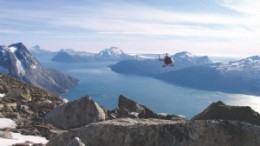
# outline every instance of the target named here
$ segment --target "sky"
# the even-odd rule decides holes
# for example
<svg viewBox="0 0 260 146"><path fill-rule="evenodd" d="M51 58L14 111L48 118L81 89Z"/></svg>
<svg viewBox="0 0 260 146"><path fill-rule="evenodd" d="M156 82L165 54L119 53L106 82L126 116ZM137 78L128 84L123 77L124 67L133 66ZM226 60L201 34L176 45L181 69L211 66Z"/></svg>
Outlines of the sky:
<svg viewBox="0 0 260 146"><path fill-rule="evenodd" d="M22 42L28 47L38 45L45 49L55 51L65 48L72 48L76 50L92 52L98 52L103 49L108 48L113 46L118 47L127 53L163 53L167 52L171 54L182 51L188 51L194 54L212 55L221 56L243 56L260 55L260 0L0 0L0 45L8 45L18 42Z"/></svg>

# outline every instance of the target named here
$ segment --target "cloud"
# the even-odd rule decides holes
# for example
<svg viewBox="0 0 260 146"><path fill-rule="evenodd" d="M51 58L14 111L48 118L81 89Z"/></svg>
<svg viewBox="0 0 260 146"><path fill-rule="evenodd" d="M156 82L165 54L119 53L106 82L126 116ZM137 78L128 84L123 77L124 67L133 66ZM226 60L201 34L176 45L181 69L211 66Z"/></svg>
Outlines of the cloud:
<svg viewBox="0 0 260 146"><path fill-rule="evenodd" d="M23 32L15 30L4 29L0 29L0 34L20 34Z"/></svg>
<svg viewBox="0 0 260 146"><path fill-rule="evenodd" d="M231 46L230 44L238 46L237 41L244 44L239 46L251 46L255 47L260 36L260 10L259 6L260 2L256 0L249 1L243 0L185 0L181 1L177 0L152 1L148 0L141 1L137 0L132 0L127 2L122 0L114 0L110 1L102 0L96 1L92 0L68 1L67 0L55 1L48 0L42 1L27 0L27 1L10 0L8 1L0 1L0 33L5 34L14 35L20 33L20 34L12 37L18 40L26 38L37 41L36 38L51 42L55 39L60 42L69 40L75 44L80 41L82 45L84 40L90 40L108 45L108 41L118 43L123 40L125 44L131 45L136 41L137 45L146 46L138 40L141 40L150 43L158 43L160 46L165 40L166 44L177 44L183 47L193 42L199 41L204 42L199 45L210 48L214 44L222 44L227 48Z"/></svg>

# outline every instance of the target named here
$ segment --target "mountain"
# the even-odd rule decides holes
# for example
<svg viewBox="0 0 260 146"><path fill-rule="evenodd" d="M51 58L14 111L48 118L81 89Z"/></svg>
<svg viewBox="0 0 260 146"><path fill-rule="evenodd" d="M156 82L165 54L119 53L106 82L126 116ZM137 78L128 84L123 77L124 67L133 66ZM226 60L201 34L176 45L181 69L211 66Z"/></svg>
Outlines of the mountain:
<svg viewBox="0 0 260 146"><path fill-rule="evenodd" d="M208 64L212 64L213 62L206 56L196 56L188 52L184 51L185 52L180 52L173 55L172 57L175 63L175 67L180 68L178 67L183 68L187 68L187 67L203 65Z"/></svg>
<svg viewBox="0 0 260 146"><path fill-rule="evenodd" d="M31 54L34 55L50 54L54 53L53 52L43 49L38 45L36 45L28 49Z"/></svg>
<svg viewBox="0 0 260 146"><path fill-rule="evenodd" d="M193 66L198 66L207 64L211 64L213 62L206 56L197 56L190 54L192 53L184 52L179 52L181 53L177 53L171 57L173 59L175 67L162 67L162 63L155 59L133 60L125 60L121 61L116 64L111 66L111 69L116 72L130 74L140 75L149 76L153 76L162 73L181 69Z"/></svg>
<svg viewBox="0 0 260 146"><path fill-rule="evenodd" d="M43 62L47 60L49 60L55 56L57 52L53 52L48 50L43 49L38 45L36 45L30 48L28 48L29 52L36 58L41 62Z"/></svg>
<svg viewBox="0 0 260 146"><path fill-rule="evenodd" d="M226 63L214 63L206 56L195 56L190 53L186 52L180 52L172 56L175 66L173 67L162 67L161 63L153 59L139 60L127 60L121 61L111 66L112 70L119 73L139 75L152 77L174 84L185 87L203 90L214 91L219 91L229 93L249 94L254 95L260 95L260 56L254 56L239 60Z"/></svg>
<svg viewBox="0 0 260 146"><path fill-rule="evenodd" d="M17 43L9 46L1 46L0 49L0 70L1 72L21 80L26 83L34 85L38 87L46 89L56 94L60 94L64 93L69 89L76 86L77 84L77 80L65 75L58 72L59 71L44 69L46 68L42 67L38 60L30 54L25 45L21 43Z"/></svg>
<svg viewBox="0 0 260 146"><path fill-rule="evenodd" d="M68 63L84 62L103 61L115 61L131 59L135 59L135 57L130 55L128 55L121 50L115 47L110 47L112 48L105 49L96 54L83 51L76 51L72 49L61 49L52 59L52 61Z"/></svg>
<svg viewBox="0 0 260 146"><path fill-rule="evenodd" d="M59 51L52 59L52 61L61 62L68 63L72 63L77 62L76 58L74 59L75 58L66 52L64 51Z"/></svg>
<svg viewBox="0 0 260 146"><path fill-rule="evenodd" d="M101 51L96 55L97 60L102 61L117 61L122 60L135 59L135 57L133 56L128 55L118 48L116 47L110 47L112 48L108 48Z"/></svg>
<svg viewBox="0 0 260 146"><path fill-rule="evenodd" d="M172 71L160 74L156 78L175 84L182 86L187 87L204 90L214 91L218 91L230 93L238 93L243 94L260 95L260 56L253 56L238 61L234 61L227 63L217 63L208 65L192 67L179 70Z"/></svg>

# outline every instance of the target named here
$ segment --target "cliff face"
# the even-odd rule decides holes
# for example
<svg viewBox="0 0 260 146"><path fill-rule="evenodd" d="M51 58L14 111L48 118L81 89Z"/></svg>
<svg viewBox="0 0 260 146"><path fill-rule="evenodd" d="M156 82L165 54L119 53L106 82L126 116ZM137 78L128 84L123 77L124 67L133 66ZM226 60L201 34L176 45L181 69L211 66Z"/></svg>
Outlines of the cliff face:
<svg viewBox="0 0 260 146"><path fill-rule="evenodd" d="M71 77L65 75L57 71L53 70L49 70L44 68L35 57L33 57L27 49L25 45L21 43L17 43L9 46L0 46L0 72L9 75L18 79L28 84L29 84L42 88L46 89L58 95L64 93L69 89L76 86L78 81L75 79Z"/></svg>
<svg viewBox="0 0 260 146"><path fill-rule="evenodd" d="M69 132L58 136L47 144L47 146L65 146L76 137L82 141L86 146L129 146L233 146L237 145L242 146L258 146L260 143L260 127L241 122L231 121L200 121L190 122L176 121L153 119L116 119L87 125L78 129L69 131Z"/></svg>

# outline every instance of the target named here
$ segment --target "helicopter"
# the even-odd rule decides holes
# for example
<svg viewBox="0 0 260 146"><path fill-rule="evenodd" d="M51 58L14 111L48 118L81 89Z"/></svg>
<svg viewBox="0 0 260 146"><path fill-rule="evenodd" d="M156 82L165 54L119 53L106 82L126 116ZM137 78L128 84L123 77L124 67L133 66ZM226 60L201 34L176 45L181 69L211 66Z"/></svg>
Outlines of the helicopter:
<svg viewBox="0 0 260 146"><path fill-rule="evenodd" d="M168 53L166 53L164 57L165 58L161 58L159 54L159 59L158 60L164 63L163 67L169 66L173 67L171 66L174 66L174 64L171 57L168 56Z"/></svg>

